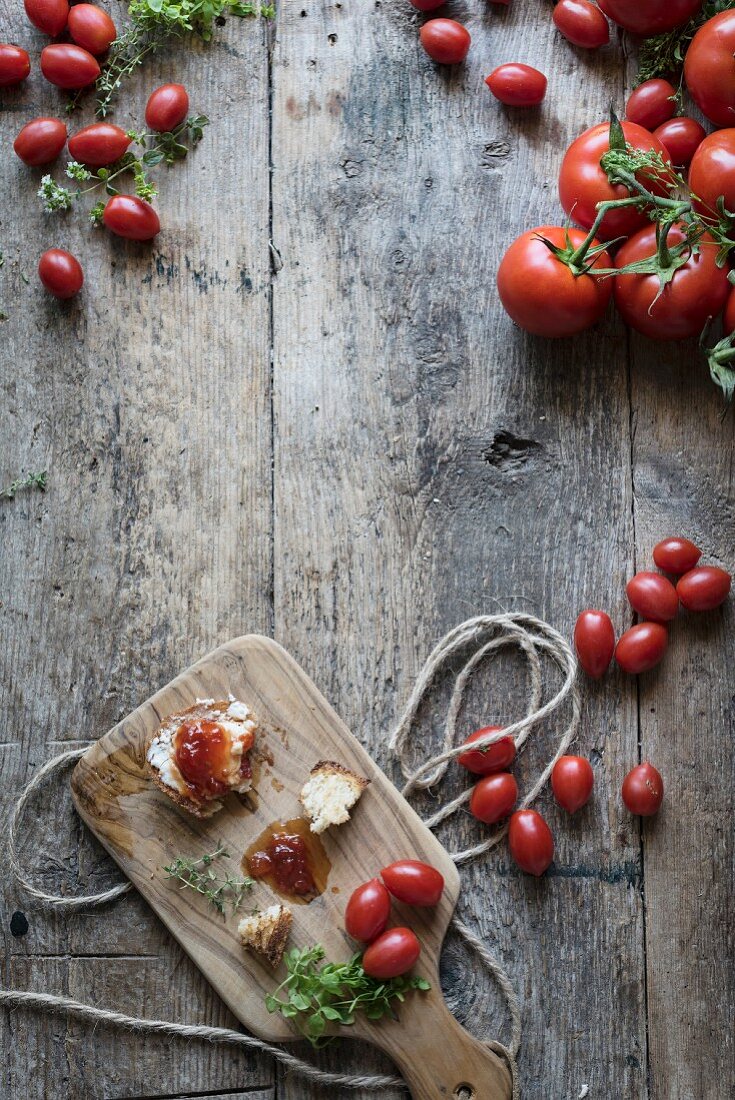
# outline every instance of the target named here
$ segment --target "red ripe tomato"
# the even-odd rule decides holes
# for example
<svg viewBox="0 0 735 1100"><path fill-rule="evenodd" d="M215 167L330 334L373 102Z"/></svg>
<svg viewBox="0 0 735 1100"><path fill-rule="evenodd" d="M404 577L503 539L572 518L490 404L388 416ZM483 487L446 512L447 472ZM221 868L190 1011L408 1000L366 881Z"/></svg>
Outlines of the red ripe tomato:
<svg viewBox="0 0 735 1100"><path fill-rule="evenodd" d="M718 127L729 127L735 125L735 66L732 61L735 50L735 10L727 10L711 18L697 31L688 48L685 57L684 76L690 94L705 116Z"/></svg>
<svg viewBox="0 0 735 1100"><path fill-rule="evenodd" d="M54 296L60 299L69 299L78 293L84 282L83 270L78 260L70 252L60 249L50 249L42 254L39 261L38 270L39 276L45 288Z"/></svg>
<svg viewBox="0 0 735 1100"><path fill-rule="evenodd" d="M650 79L640 84L630 95L626 104L626 119L651 131L666 121L672 118L676 110L676 90L668 81L661 79Z"/></svg>
<svg viewBox="0 0 735 1100"><path fill-rule="evenodd" d="M106 227L115 234L131 240L146 241L156 236L160 230L160 220L154 208L144 200L132 195L118 195L110 198L106 204L103 214L103 220Z"/></svg>
<svg viewBox="0 0 735 1100"><path fill-rule="evenodd" d="M445 0L409 0L413 7L422 12L431 11L441 6L445 3Z"/></svg>
<svg viewBox="0 0 735 1100"><path fill-rule="evenodd" d="M94 57L87 51L78 46L65 43L46 46L41 53L40 65L43 75L51 83L64 89L80 89L95 82L100 73L100 66Z"/></svg>
<svg viewBox="0 0 735 1100"><path fill-rule="evenodd" d="M501 102L509 106L526 107L536 106L542 102L547 88L547 78L538 70L527 65L519 63L508 63L498 66L484 81L494 96Z"/></svg>
<svg viewBox="0 0 735 1100"><path fill-rule="evenodd" d="M420 944L414 932L407 927L389 929L376 939L366 950L363 956L362 965L366 974L380 980L387 980L404 974L414 966L420 956Z"/></svg>
<svg viewBox="0 0 735 1100"><path fill-rule="evenodd" d="M26 79L30 72L30 61L28 53L18 46L0 43L0 88L13 86L20 83Z"/></svg>
<svg viewBox="0 0 735 1100"><path fill-rule="evenodd" d="M649 763L645 762L633 768L626 776L622 785L622 796L625 806L631 813L641 816L652 816L657 812L662 802L664 793L663 780L658 770Z"/></svg>
<svg viewBox="0 0 735 1100"><path fill-rule="evenodd" d="M348 934L356 939L367 943L371 942L385 930L390 914L390 896L386 888L378 879L374 878L358 887L351 895L345 910L345 928Z"/></svg>
<svg viewBox="0 0 735 1100"><path fill-rule="evenodd" d="M574 644L580 664L587 675L594 679L600 679L606 671L612 659L615 647L615 635L611 618L603 611L590 609L582 612L577 619L574 630Z"/></svg>
<svg viewBox="0 0 735 1100"><path fill-rule="evenodd" d="M717 266L718 245L710 235L705 233L698 242L698 248L676 272L661 293L659 278L653 274L625 274L614 277L614 293L615 303L624 321L634 329L654 339L683 339L700 334L708 318L718 316L725 304L730 290L727 268ZM656 248L656 229L652 224L637 233L622 245L615 258L615 266L619 267L654 255ZM667 242L672 247L684 239L685 233L676 225L669 231Z"/></svg>
<svg viewBox="0 0 735 1100"><path fill-rule="evenodd" d="M557 248L565 249L569 241L573 249L583 244L586 234L577 229L552 226L540 226L525 233L514 241L503 256L497 275L499 296L507 314L523 329L537 335L549 337L562 337L574 335L595 324L604 314L612 292L611 279L599 279L588 272L575 273L550 250L544 241L548 241ZM609 267L611 262L608 252L603 251L595 259L593 267Z"/></svg>
<svg viewBox="0 0 735 1100"><path fill-rule="evenodd" d="M469 805L471 812L475 818L487 824L494 824L509 816L515 806L518 796L517 782L512 774L507 772L503 772L486 776L477 782L472 792Z"/></svg>
<svg viewBox="0 0 735 1100"><path fill-rule="evenodd" d="M680 575L692 569L700 559L702 552L694 543L684 537L671 537L658 542L653 550L653 559L658 568L670 573Z"/></svg>
<svg viewBox="0 0 735 1100"><path fill-rule="evenodd" d="M609 26L607 20L598 7L587 0L559 0L553 10L553 21L558 30L573 44L583 48L596 49L609 43Z"/></svg>
<svg viewBox="0 0 735 1100"><path fill-rule="evenodd" d="M68 145L71 156L82 164L95 168L108 166L118 160L125 152L131 143L131 139L123 129L110 123L101 122L92 124L79 131L70 138Z"/></svg>
<svg viewBox="0 0 735 1100"><path fill-rule="evenodd" d="M655 622L663 623L674 619L678 612L679 601L675 588L668 579L656 573L641 570L626 585L626 593L633 609L645 619Z"/></svg>
<svg viewBox="0 0 735 1100"><path fill-rule="evenodd" d="M57 37L67 25L69 10L68 0L24 0L25 11L32 24L38 29L51 37Z"/></svg>
<svg viewBox="0 0 735 1100"><path fill-rule="evenodd" d="M25 164L35 167L47 164L56 159L66 143L67 133L66 125L59 119L43 117L32 120L21 129L14 142L14 151Z"/></svg>
<svg viewBox="0 0 735 1100"><path fill-rule="evenodd" d="M633 674L638 674L649 670L659 663L665 653L668 642L668 635L665 627L658 623L643 622L627 630L619 639L615 651L616 661L623 671Z"/></svg>
<svg viewBox="0 0 735 1100"><path fill-rule="evenodd" d="M527 809L514 812L511 817L509 827L509 846L512 857L522 870L539 877L547 870L552 861L554 848L552 832L544 819L537 811Z"/></svg>
<svg viewBox="0 0 735 1100"><path fill-rule="evenodd" d="M74 42L96 56L105 53L117 36L115 24L107 12L94 5L86 3L76 4L70 9L68 19L68 26L70 34Z"/></svg>
<svg viewBox="0 0 735 1100"><path fill-rule="evenodd" d="M642 37L649 37L660 34L684 23L701 7L702 0L599 0L599 6L615 23L627 30Z"/></svg>
<svg viewBox="0 0 735 1100"><path fill-rule="evenodd" d="M688 183L694 199L693 204L699 213L714 223L719 222L718 199L722 198L725 209L729 211L735 211L735 128L718 130L704 138L693 156L689 170Z"/></svg>
<svg viewBox="0 0 735 1100"><path fill-rule="evenodd" d="M382 869L381 876L389 892L400 901L413 906L435 906L441 898L444 887L444 879L440 872L428 864L415 860L401 860Z"/></svg>
<svg viewBox="0 0 735 1100"><path fill-rule="evenodd" d="M470 750L461 754L457 758L457 762L471 772L478 775L485 775L504 770L512 764L516 754L515 742L511 736L506 736L484 748ZM477 730L466 739L464 745L470 745L489 734L500 732L504 728L499 726L488 726Z"/></svg>
<svg viewBox="0 0 735 1100"><path fill-rule="evenodd" d="M590 799L594 784L594 775L593 770L588 760L579 756L567 755L559 758L554 765L551 775L551 785L555 797L560 806L572 814L585 805Z"/></svg>
<svg viewBox="0 0 735 1100"><path fill-rule="evenodd" d="M600 164L600 159L609 149L609 123L602 123L589 129L574 141L565 154L559 175L559 194L562 206L568 216L589 230L595 220L598 202L629 197L628 189L622 185L611 185ZM597 235L603 240L621 236L628 236L641 226L649 224L646 213L633 207L626 207L606 213ZM651 133L634 123L624 120L621 125L627 143L635 149L658 152L667 163L669 158L665 148ZM666 194L665 183L640 171L636 177L649 190L655 194Z"/></svg>
<svg viewBox="0 0 735 1100"><path fill-rule="evenodd" d="M148 100L145 113L146 124L152 130L158 132L169 132L173 130L186 118L189 108L189 98L184 85L169 83L161 86L152 93Z"/></svg>
<svg viewBox="0 0 735 1100"><path fill-rule="evenodd" d="M420 41L428 56L438 63L447 64L455 64L463 61L467 55L471 41L471 36L463 25L454 20L445 18L439 18L428 21L420 29Z"/></svg>
<svg viewBox="0 0 735 1100"><path fill-rule="evenodd" d="M686 116L680 116L667 121L654 129L654 135L664 145L674 165L681 167L688 166L697 149L706 136L706 131L696 120Z"/></svg>
<svg viewBox="0 0 735 1100"><path fill-rule="evenodd" d="M683 606L689 611L706 611L714 609L724 602L730 592L731 582L731 575L719 567L711 566L701 566L692 569L681 577L677 584L676 589L679 598Z"/></svg>

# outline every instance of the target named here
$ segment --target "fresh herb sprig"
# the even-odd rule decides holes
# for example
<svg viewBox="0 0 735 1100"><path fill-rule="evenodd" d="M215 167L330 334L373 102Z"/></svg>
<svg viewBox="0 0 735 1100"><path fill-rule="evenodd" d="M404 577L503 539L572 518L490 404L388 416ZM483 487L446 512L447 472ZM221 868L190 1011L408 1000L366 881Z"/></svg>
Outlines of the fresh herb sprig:
<svg viewBox="0 0 735 1100"><path fill-rule="evenodd" d="M229 858L229 852L221 844L215 851L195 859L179 856L171 864L163 868L169 877L181 881L181 889L189 888L202 895L224 916L228 903L233 913L237 912L244 899L245 893L253 887L255 881L251 878L237 879L226 873L222 879L212 867L216 859Z"/></svg>
<svg viewBox="0 0 735 1100"><path fill-rule="evenodd" d="M706 0L700 10L686 23L664 33L644 40L641 45L639 53L639 70L636 84L654 78L675 76L681 73L686 52L692 39L701 26L715 15L735 7L735 0ZM677 98L681 99L681 86Z"/></svg>
<svg viewBox="0 0 735 1100"><path fill-rule="evenodd" d="M325 1045L332 1038L324 1034L329 1023L351 1026L360 1012L369 1020L378 1020L386 1016L395 1017L395 1002L403 1002L407 993L413 990L427 991L432 987L425 978L404 976L383 981L371 977L364 972L358 953L345 963L324 963L325 951L321 944L308 948L290 950L283 958L289 975L265 1001L269 1012L280 1012L283 1017L295 1021L305 1037L316 1047Z"/></svg>
<svg viewBox="0 0 735 1100"><path fill-rule="evenodd" d="M36 489L42 491L46 491L48 480L48 472L45 470L38 472L33 472L16 479L0 491L0 499L5 499L12 500L18 492L28 489Z"/></svg>

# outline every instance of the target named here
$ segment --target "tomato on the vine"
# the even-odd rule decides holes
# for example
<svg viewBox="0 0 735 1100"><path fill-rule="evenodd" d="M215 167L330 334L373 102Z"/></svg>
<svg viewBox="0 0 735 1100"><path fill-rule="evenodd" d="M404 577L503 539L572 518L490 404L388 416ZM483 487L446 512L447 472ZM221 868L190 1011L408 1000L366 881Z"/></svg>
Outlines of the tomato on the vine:
<svg viewBox="0 0 735 1100"><path fill-rule="evenodd" d="M152 130L158 132L169 132L173 130L186 118L189 108L189 96L184 86L180 84L168 83L157 88L149 97L145 112L146 125Z"/></svg>
<svg viewBox="0 0 735 1100"><path fill-rule="evenodd" d="M534 67L519 63L506 63L497 67L484 81L497 100L509 106L529 107L539 105L544 98L547 86L547 77Z"/></svg>
<svg viewBox="0 0 735 1100"><path fill-rule="evenodd" d="M117 36L116 27L111 17L103 10L95 5L87 3L79 3L70 8L68 19L69 32L74 42L96 56L105 53Z"/></svg>
<svg viewBox="0 0 735 1100"><path fill-rule="evenodd" d="M643 622L632 627L621 635L615 649L615 659L622 670L631 674L639 674L651 669L661 661L668 644L668 635L664 625L652 622Z"/></svg>
<svg viewBox="0 0 735 1100"><path fill-rule="evenodd" d="M509 846L511 855L520 868L527 873L540 876L547 870L553 859L554 846L552 833L544 818L536 811L529 809L517 811L511 816L509 826Z"/></svg>
<svg viewBox="0 0 735 1100"><path fill-rule="evenodd" d="M664 790L662 777L656 768L648 762L643 762L632 769L626 776L622 785L622 796L625 806L631 813L641 816L653 816L658 810L663 800Z"/></svg>
<svg viewBox="0 0 735 1100"><path fill-rule="evenodd" d="M709 19L695 34L686 52L684 64L684 78L690 94L704 115L718 127L727 127L735 125L735 66L732 59L735 54L735 10L730 9L722 12Z"/></svg>
<svg viewBox="0 0 735 1100"><path fill-rule="evenodd" d="M688 184L692 194L694 207L704 218L716 224L719 220L718 200L722 200L725 210L735 213L735 128L719 130L705 137L697 149L691 161L688 178Z"/></svg>
<svg viewBox="0 0 735 1100"><path fill-rule="evenodd" d="M655 128L654 134L666 149L674 166L685 167L689 165L698 148L706 136L706 132L699 122L687 116L679 116L668 120Z"/></svg>
<svg viewBox="0 0 735 1100"><path fill-rule="evenodd" d="M38 29L51 37L57 37L67 25L70 8L68 0L24 0L25 11L31 23Z"/></svg>
<svg viewBox="0 0 735 1100"><path fill-rule="evenodd" d="M471 42L471 36L463 25L454 20L446 18L437 18L426 22L421 28L419 37L424 50L434 61L444 64L454 64L462 62L467 55Z"/></svg>
<svg viewBox="0 0 735 1100"><path fill-rule="evenodd" d="M588 609L579 614L574 630L574 645L580 663L585 672L593 679L599 679L606 671L612 659L615 647L615 634L612 622L608 614L600 610Z"/></svg>
<svg viewBox="0 0 735 1100"><path fill-rule="evenodd" d="M515 742L512 736L506 736L484 748L475 749L471 748L457 756L457 763L473 773L479 775L485 775L504 770L514 761L516 753ZM465 740L464 745L469 746L489 734L502 732L503 727L497 726L488 726L475 731Z"/></svg>
<svg viewBox="0 0 735 1100"><path fill-rule="evenodd" d="M390 929L374 940L366 950L362 959L362 965L366 974L380 980L387 980L404 974L414 966L420 956L420 944L414 932L410 928L401 927Z"/></svg>
<svg viewBox="0 0 735 1100"><path fill-rule="evenodd" d="M29 54L23 49L15 45L0 43L0 88L13 86L19 84L27 78L31 70Z"/></svg>
<svg viewBox="0 0 735 1100"><path fill-rule="evenodd" d="M43 285L52 295L62 300L71 298L81 290L84 280L83 270L78 260L68 251L61 249L50 249L43 253L38 263L38 274Z"/></svg>
<svg viewBox="0 0 735 1100"><path fill-rule="evenodd" d="M731 575L717 566L698 566L685 573L679 580L676 587L679 600L687 610L701 612L715 609L727 598L731 587Z"/></svg>
<svg viewBox="0 0 735 1100"><path fill-rule="evenodd" d="M376 877L359 886L349 898L345 912L345 929L350 936L363 942L370 943L383 932L388 922L391 907L390 896L385 886Z"/></svg>
<svg viewBox="0 0 735 1100"><path fill-rule="evenodd" d="M601 123L587 130L570 145L562 162L559 179L559 195L562 207L569 217L587 229L593 225L597 212L597 203L629 197L628 189L622 184L611 185L600 163L601 158L610 148L610 123ZM646 212L631 206L607 211L597 233L602 241L629 235L648 222ZM634 150L651 151L660 155L666 163L671 162L667 152L660 141L644 128L627 120L621 123L625 140ZM641 170L635 177L653 194L667 195L665 182L647 170Z"/></svg>
<svg viewBox="0 0 735 1100"><path fill-rule="evenodd" d="M594 775L592 767L587 759L573 755L566 755L559 758L554 765L551 774L551 784L553 793L560 806L572 814L587 804L591 796L594 784Z"/></svg>
<svg viewBox="0 0 735 1100"><path fill-rule="evenodd" d="M507 772L502 772L488 775L478 781L473 789L470 799L469 808L474 817L486 824L494 824L509 816L515 806L518 796L518 788L516 780L512 774Z"/></svg>
<svg viewBox="0 0 735 1100"><path fill-rule="evenodd" d="M100 74L100 66L92 54L76 45L65 43L47 46L41 51L40 65L43 75L50 83L65 89L80 89L94 83Z"/></svg>
<svg viewBox="0 0 735 1100"><path fill-rule="evenodd" d="M597 279L594 274L595 267L609 268L612 260L605 250L596 255L590 271L584 270L588 263L580 265L577 274L551 250L545 242L570 253L584 242L586 234L579 229L554 226L540 226L523 234L512 243L503 257L497 275L498 291L505 310L520 327L536 335L551 337L562 337L574 335L595 324L604 314L612 292L611 279Z"/></svg>
<svg viewBox="0 0 735 1100"><path fill-rule="evenodd" d="M656 565L661 569L667 572L678 575L689 571L695 566L701 557L702 551L692 542L688 539L683 537L670 537L658 542L653 550L653 558Z"/></svg>
<svg viewBox="0 0 735 1100"><path fill-rule="evenodd" d="M628 273L614 276L614 299L619 312L628 325L647 336L660 340L689 338L700 334L708 318L718 316L725 304L730 288L727 268L717 265L719 246L709 234L704 233L690 253L682 254L683 264L677 268L662 290L658 275L651 273ZM649 258L657 252L656 226L651 224L637 233L622 245L615 258L617 268ZM671 249L685 240L685 232L675 224L667 235L667 246Z"/></svg>
<svg viewBox="0 0 735 1100"><path fill-rule="evenodd" d="M381 876L389 892L400 901L413 906L435 906L441 898L444 888L444 879L440 872L430 865L417 860L399 860L382 869Z"/></svg>
<svg viewBox="0 0 735 1100"><path fill-rule="evenodd" d="M642 571L635 574L627 584L626 591L630 603L634 610L644 618L653 622L663 623L674 619L678 611L679 600L673 584L660 574L648 571Z"/></svg>
<svg viewBox="0 0 735 1100"><path fill-rule="evenodd" d="M557 29L573 44L583 48L594 49L606 45L609 41L609 26L607 20L598 7L587 0L560 0L554 6L552 18Z"/></svg>
<svg viewBox="0 0 735 1100"><path fill-rule="evenodd" d="M646 80L633 90L626 103L626 119L650 131L672 118L676 111L676 90L670 82L659 78Z"/></svg>
<svg viewBox="0 0 735 1100"><path fill-rule="evenodd" d="M122 237L133 240L146 241L155 237L160 230L160 220L155 210L148 202L134 195L117 195L110 198L106 204L103 214L103 222L110 231Z"/></svg>
<svg viewBox="0 0 735 1100"><path fill-rule="evenodd" d="M33 167L48 164L57 158L66 143L67 135L67 127L60 119L44 117L29 121L19 132L14 142L14 151L25 164Z"/></svg>
<svg viewBox="0 0 735 1100"><path fill-rule="evenodd" d="M100 122L89 125L80 130L69 139L68 145L69 151L74 159L89 167L96 168L108 166L122 157L131 143L131 139L125 131L112 123Z"/></svg>
<svg viewBox="0 0 735 1100"><path fill-rule="evenodd" d="M600 9L617 24L627 30L642 37L649 37L661 34L688 21L693 14L701 8L702 0L639 0L599 0Z"/></svg>

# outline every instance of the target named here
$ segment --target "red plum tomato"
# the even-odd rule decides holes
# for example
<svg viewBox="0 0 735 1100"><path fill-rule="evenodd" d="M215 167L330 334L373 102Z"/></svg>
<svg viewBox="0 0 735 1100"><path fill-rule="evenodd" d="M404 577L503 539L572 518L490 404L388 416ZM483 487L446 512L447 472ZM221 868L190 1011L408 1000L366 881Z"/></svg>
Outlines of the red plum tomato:
<svg viewBox="0 0 735 1100"><path fill-rule="evenodd" d="M574 645L580 664L587 675L594 679L599 679L604 675L612 659L615 647L615 634L612 621L605 611L589 609L579 615L574 628Z"/></svg>
<svg viewBox="0 0 735 1100"><path fill-rule="evenodd" d="M92 54L76 45L65 43L46 46L41 53L40 65L43 75L50 83L65 89L80 89L95 82L100 73L100 66Z"/></svg>
<svg viewBox="0 0 735 1100"><path fill-rule="evenodd" d="M426 53L435 61L442 64L455 64L463 61L467 55L471 42L471 36L463 25L454 20L445 18L439 18L428 21L420 29L420 41Z"/></svg>
<svg viewBox="0 0 735 1100"><path fill-rule="evenodd" d="M80 3L73 6L69 11L68 24L69 33L76 44L97 56L105 53L117 36L116 27L111 17L102 9L92 4Z"/></svg>
<svg viewBox="0 0 735 1100"><path fill-rule="evenodd" d="M701 557L702 552L693 542L683 537L670 537L658 542L653 550L653 559L658 568L670 573L678 575L687 572L695 566Z"/></svg>
<svg viewBox="0 0 735 1100"><path fill-rule="evenodd" d="M384 981L404 974L414 966L420 956L420 944L414 932L406 927L391 928L378 937L366 950L363 956L362 963L365 973L374 978Z"/></svg>
<svg viewBox="0 0 735 1100"><path fill-rule="evenodd" d="M350 936L362 942L370 943L385 930L390 914L391 903L388 891L379 879L375 878L362 884L353 892L348 901L345 912L345 929Z"/></svg>
<svg viewBox="0 0 735 1100"><path fill-rule="evenodd" d="M687 116L671 118L654 129L654 135L665 147L673 164L679 167L685 167L689 165L696 151L706 136L706 132L699 122Z"/></svg>
<svg viewBox="0 0 735 1100"><path fill-rule="evenodd" d="M664 794L664 789L662 777L656 768L648 762L643 762L631 770L626 776L622 785L622 798L627 809L633 814L640 816L652 816L659 810Z"/></svg>
<svg viewBox="0 0 735 1100"><path fill-rule="evenodd" d="M615 651L616 661L622 670L631 674L640 674L653 668L661 661L668 644L668 635L664 626L658 623L644 622L631 627L619 638Z"/></svg>
<svg viewBox="0 0 735 1100"><path fill-rule="evenodd" d="M444 887L444 879L440 872L428 864L415 860L403 860L392 863L381 870L381 877L389 892L398 900L413 906L431 907L438 903L442 895Z"/></svg>
<svg viewBox="0 0 735 1100"><path fill-rule="evenodd" d="M89 167L97 168L108 166L123 156L131 143L131 139L124 130L113 124L101 122L89 125L73 135L68 142L69 151L74 159Z"/></svg>
<svg viewBox="0 0 735 1100"><path fill-rule="evenodd" d="M494 824L508 817L516 803L518 796L517 782L512 774L507 772L502 772L486 776L478 781L473 789L469 804L470 810L474 817L487 824Z"/></svg>
<svg viewBox="0 0 735 1100"><path fill-rule="evenodd" d="M546 93L547 77L537 69L521 63L506 63L497 67L484 81L492 93L499 101L508 106L525 107L535 106L541 103Z"/></svg>
<svg viewBox="0 0 735 1100"><path fill-rule="evenodd" d="M553 22L562 35L578 47L593 49L606 45L609 41L609 26L607 20L598 7L587 0L560 0L553 8Z"/></svg>
<svg viewBox="0 0 735 1100"><path fill-rule="evenodd" d="M671 83L663 79L657 78L645 81L635 88L626 102L626 119L650 131L672 118L676 111L676 90Z"/></svg>
<svg viewBox="0 0 735 1100"><path fill-rule="evenodd" d="M592 767L587 759L572 755L566 755L559 758L554 765L551 775L551 782L552 790L556 800L561 807L572 814L584 806L590 799L594 784L594 775Z"/></svg>
<svg viewBox="0 0 735 1100"><path fill-rule="evenodd" d="M457 757L457 762L471 772L478 775L485 775L504 770L512 764L516 754L515 743L513 737L505 736L485 748L475 749L470 749ZM503 727L497 726L488 726L477 730L466 739L464 745L469 746L487 735L501 732Z"/></svg>
<svg viewBox="0 0 735 1100"><path fill-rule="evenodd" d="M155 237L160 230L160 220L154 208L144 200L132 195L119 195L109 198L103 213L103 222L110 231L117 235L131 240L146 241Z"/></svg>
<svg viewBox="0 0 735 1100"><path fill-rule="evenodd" d="M39 260L38 271L41 282L48 292L60 299L68 299L76 295L82 287L84 280L83 270L78 260L70 252L60 249L50 249L43 253Z"/></svg>
<svg viewBox="0 0 735 1100"><path fill-rule="evenodd" d="M677 615L679 601L674 586L668 579L657 573L646 571L641 571L633 576L626 587L628 599L633 609L645 619L654 622L664 623L674 619Z"/></svg>
<svg viewBox="0 0 735 1100"><path fill-rule="evenodd" d="M189 108L189 96L184 86L180 84L169 83L159 87L149 97L145 112L146 125L153 131L160 132L169 132L173 130L186 118Z"/></svg>
<svg viewBox="0 0 735 1100"><path fill-rule="evenodd" d="M19 132L14 142L14 151L25 164L34 167L48 164L57 158L66 143L67 127L60 119L44 117L29 121Z"/></svg>
<svg viewBox="0 0 735 1100"><path fill-rule="evenodd" d="M39 30L51 37L57 37L66 27L70 9L68 0L24 0L25 11L31 23Z"/></svg>
<svg viewBox="0 0 735 1100"><path fill-rule="evenodd" d="M20 47L10 44L0 43L0 87L9 87L19 84L28 77L31 67L28 53Z"/></svg>
<svg viewBox="0 0 735 1100"><path fill-rule="evenodd" d="M711 610L721 605L729 594L731 586L731 575L720 567L712 566L699 566L690 570L679 579L676 589L680 601L687 610L698 612Z"/></svg>
<svg viewBox="0 0 735 1100"><path fill-rule="evenodd" d="M445 0L410 0L410 2L415 9L423 12L432 11L441 6L447 1Z"/></svg>
<svg viewBox="0 0 735 1100"><path fill-rule="evenodd" d="M544 819L537 811L526 809L514 812L511 816L509 826L509 848L513 859L524 872L537 876L542 875L552 863L554 848L553 838L550 828Z"/></svg>

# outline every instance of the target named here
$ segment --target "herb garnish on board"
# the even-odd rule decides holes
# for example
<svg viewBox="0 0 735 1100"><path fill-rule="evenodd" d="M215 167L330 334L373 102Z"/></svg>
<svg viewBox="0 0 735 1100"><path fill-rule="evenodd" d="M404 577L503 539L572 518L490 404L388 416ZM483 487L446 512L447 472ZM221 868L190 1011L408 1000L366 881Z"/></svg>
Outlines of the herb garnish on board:
<svg viewBox="0 0 735 1100"><path fill-rule="evenodd" d="M220 878L211 865L218 858L229 858L229 854L224 846L220 845L215 851L196 859L180 856L164 869L168 876L181 882L181 889L189 888L204 896L224 916L226 904L230 904L232 912L236 912L242 903L246 891L251 889L255 882L251 878L237 879L225 873L224 878Z"/></svg>

